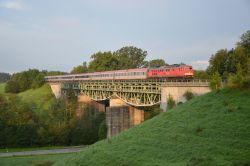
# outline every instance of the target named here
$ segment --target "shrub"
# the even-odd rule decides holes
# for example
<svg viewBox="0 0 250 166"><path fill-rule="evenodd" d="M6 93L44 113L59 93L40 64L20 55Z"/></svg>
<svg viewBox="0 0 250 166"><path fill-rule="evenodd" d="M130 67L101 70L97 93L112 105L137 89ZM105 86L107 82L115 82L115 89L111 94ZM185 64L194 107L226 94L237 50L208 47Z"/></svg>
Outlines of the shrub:
<svg viewBox="0 0 250 166"><path fill-rule="evenodd" d="M246 78L243 82L243 88L250 89L250 78Z"/></svg>
<svg viewBox="0 0 250 166"><path fill-rule="evenodd" d="M190 91L186 91L183 96L187 99L185 100L189 100L188 101L194 98L194 94Z"/></svg>
<svg viewBox="0 0 250 166"><path fill-rule="evenodd" d="M240 65L241 64L237 64L237 70L236 74L230 74L228 78L228 86L231 88L241 88L243 87L243 83L245 79L244 78L243 71Z"/></svg>
<svg viewBox="0 0 250 166"><path fill-rule="evenodd" d="M172 96L169 94L167 102L167 108L170 109L171 109L176 106L176 103Z"/></svg>
<svg viewBox="0 0 250 166"><path fill-rule="evenodd" d="M216 90L220 88L221 87L221 83L222 81L220 76L218 72L219 71L215 72L212 76L210 83L210 85L211 89Z"/></svg>
<svg viewBox="0 0 250 166"><path fill-rule="evenodd" d="M104 119L103 121L100 125L99 127L98 136L99 140L106 139L107 135L107 127L106 122Z"/></svg>

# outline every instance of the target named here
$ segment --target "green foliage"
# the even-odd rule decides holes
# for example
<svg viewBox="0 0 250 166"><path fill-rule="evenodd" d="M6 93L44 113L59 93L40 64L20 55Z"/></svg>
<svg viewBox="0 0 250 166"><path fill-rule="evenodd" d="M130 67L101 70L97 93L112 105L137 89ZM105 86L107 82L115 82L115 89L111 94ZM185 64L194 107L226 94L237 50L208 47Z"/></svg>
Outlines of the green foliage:
<svg viewBox="0 0 250 166"><path fill-rule="evenodd" d="M154 105L156 106L146 107L145 107L141 110L144 110L144 119L146 120L150 119L154 117L162 112L163 112L159 105Z"/></svg>
<svg viewBox="0 0 250 166"><path fill-rule="evenodd" d="M76 74L89 72L88 71L87 63L85 61L83 64L75 67L73 69L71 72L71 74Z"/></svg>
<svg viewBox="0 0 250 166"><path fill-rule="evenodd" d="M187 99L185 100L189 100L188 101L194 98L194 94L190 91L186 91L183 96Z"/></svg>
<svg viewBox="0 0 250 166"><path fill-rule="evenodd" d="M44 74L40 72L36 69L30 69L30 70L17 73L13 74L10 81L7 82L5 91L8 93L17 93L25 91L31 88L36 88L41 87L44 83Z"/></svg>
<svg viewBox="0 0 250 166"><path fill-rule="evenodd" d="M210 63L208 68L207 70L210 75L215 74L213 73L218 72L220 76L224 79L228 79L229 81L229 87L244 87L244 84L247 88L248 86L248 81L250 77L250 32L249 30L241 36L241 41L237 43L236 47L228 51L229 50L223 49L219 50L216 54L211 56L209 63Z"/></svg>
<svg viewBox="0 0 250 166"><path fill-rule="evenodd" d="M119 62L119 69L126 69L135 68L139 68L145 65L145 63L144 59L145 59L147 55L147 51L143 51L142 49L134 47L135 46L127 46L117 50L114 54L116 55Z"/></svg>
<svg viewBox="0 0 250 166"><path fill-rule="evenodd" d="M216 90L220 88L221 87L221 83L222 81L220 76L218 72L215 72L212 76L211 80L210 81L210 85L211 89Z"/></svg>
<svg viewBox="0 0 250 166"><path fill-rule="evenodd" d="M241 166L249 163L250 149L250 141L249 143L250 134L249 129L250 125L249 121L250 113L250 90L222 89L219 94L215 91L205 95L197 97L190 101L185 103L157 116L114 137L108 140L103 140L85 149L73 157L68 157L56 162L54 166L63 166L67 165L71 166L82 165L92 165L99 166L106 165L111 166L124 165L147 166L156 165L160 166L171 165L179 166L192 165L213 165L211 166L230 165ZM223 103L226 100L229 104L228 106L232 108L240 106L241 108L236 111L228 113Z"/></svg>
<svg viewBox="0 0 250 166"><path fill-rule="evenodd" d="M216 72L217 72L221 75L223 75L223 74L226 70L226 66L225 62L227 61L228 53L229 52L225 49L220 49L222 50L217 51L215 55L212 55L209 61L209 65L208 69L207 69L210 74L212 74Z"/></svg>
<svg viewBox="0 0 250 166"><path fill-rule="evenodd" d="M156 59L152 60L146 63L145 66L146 67L158 67L168 65L165 61L166 60L160 59Z"/></svg>
<svg viewBox="0 0 250 166"><path fill-rule="evenodd" d="M248 49L249 53L250 51L250 30L248 30L248 31L244 33L241 37L241 39L239 43L238 44Z"/></svg>
<svg viewBox="0 0 250 166"><path fill-rule="evenodd" d="M228 79L228 86L232 88L242 88L243 86L244 80L243 71L239 63L237 66L237 70L236 74L231 74Z"/></svg>
<svg viewBox="0 0 250 166"><path fill-rule="evenodd" d="M68 74L66 72L56 71L44 71L42 72L46 74L46 76L50 76L61 75Z"/></svg>
<svg viewBox="0 0 250 166"><path fill-rule="evenodd" d="M207 71L201 70L195 70L194 78L196 79L209 80L210 78L210 77Z"/></svg>
<svg viewBox="0 0 250 166"><path fill-rule="evenodd" d="M101 113L89 106L85 107L82 115L77 114L77 106L76 97L73 92L69 93L66 98L60 99L55 99L48 85L44 85L43 87L36 89L31 89L16 95L12 95L8 96L0 94L0 147L4 148L7 147L17 147L59 145L68 145L91 144L99 140L98 134L101 122L104 121L104 113Z"/></svg>
<svg viewBox="0 0 250 166"><path fill-rule="evenodd" d="M10 79L11 75L8 73L0 73L0 83L2 83L6 82Z"/></svg>
<svg viewBox="0 0 250 166"><path fill-rule="evenodd" d="M35 79L32 81L32 85L30 86L34 89L39 88L45 83L44 77L44 74L42 73L38 73L40 74L36 75Z"/></svg>
<svg viewBox="0 0 250 166"><path fill-rule="evenodd" d="M167 101L167 109L169 110L175 107L176 105L176 103L172 96L169 94Z"/></svg>
<svg viewBox="0 0 250 166"><path fill-rule="evenodd" d="M6 93L5 92L5 88L6 84L4 83L0 83L0 94Z"/></svg>
<svg viewBox="0 0 250 166"><path fill-rule="evenodd" d="M103 120L100 125L99 127L98 136L99 140L106 139L107 137L107 127L106 122L107 121Z"/></svg>
<svg viewBox="0 0 250 166"><path fill-rule="evenodd" d="M89 71L93 72L98 71L104 71L115 70L119 69L119 61L117 57L111 52L100 52L93 54L91 57L92 61L90 61L89 66Z"/></svg>

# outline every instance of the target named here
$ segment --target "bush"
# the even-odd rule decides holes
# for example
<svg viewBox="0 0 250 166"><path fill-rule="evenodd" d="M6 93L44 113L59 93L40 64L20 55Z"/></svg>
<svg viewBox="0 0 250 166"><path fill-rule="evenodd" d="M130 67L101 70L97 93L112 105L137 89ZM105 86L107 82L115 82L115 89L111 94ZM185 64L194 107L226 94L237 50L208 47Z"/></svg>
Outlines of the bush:
<svg viewBox="0 0 250 166"><path fill-rule="evenodd" d="M176 102L175 101L171 95L168 96L167 105L167 109L171 109L176 106Z"/></svg>
<svg viewBox="0 0 250 166"><path fill-rule="evenodd" d="M107 137L107 127L106 122L104 119L103 121L100 125L99 127L98 136L99 140L106 139Z"/></svg>
<svg viewBox="0 0 250 166"><path fill-rule="evenodd" d="M183 96L187 99L185 100L189 100L188 101L194 98L194 94L190 91L186 91Z"/></svg>
<svg viewBox="0 0 250 166"><path fill-rule="evenodd" d="M210 85L211 89L216 90L220 88L221 87L221 83L222 81L220 76L218 72L215 72L212 76L210 83Z"/></svg>
<svg viewBox="0 0 250 166"><path fill-rule="evenodd" d="M5 91L9 93L17 93L25 91L31 88L37 88L41 87L44 83L44 74L43 72L39 72L39 70L35 69L30 69L30 70L17 73L13 74L14 75L10 78L12 79L8 81L6 85Z"/></svg>
<svg viewBox="0 0 250 166"><path fill-rule="evenodd" d="M243 80L243 88L250 89L250 78L247 78Z"/></svg>

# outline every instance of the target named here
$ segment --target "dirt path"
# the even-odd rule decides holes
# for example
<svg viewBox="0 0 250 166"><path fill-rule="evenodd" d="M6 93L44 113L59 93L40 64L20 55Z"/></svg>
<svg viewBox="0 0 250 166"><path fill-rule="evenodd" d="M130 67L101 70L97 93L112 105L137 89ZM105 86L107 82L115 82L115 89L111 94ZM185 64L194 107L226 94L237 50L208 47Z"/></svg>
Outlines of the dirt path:
<svg viewBox="0 0 250 166"><path fill-rule="evenodd" d="M86 147L71 147L69 148L56 149L44 150L38 150L30 151L14 152L10 152L0 153L0 157L5 157L18 156L22 156L37 155L48 154L52 154L67 153L78 152L85 148Z"/></svg>

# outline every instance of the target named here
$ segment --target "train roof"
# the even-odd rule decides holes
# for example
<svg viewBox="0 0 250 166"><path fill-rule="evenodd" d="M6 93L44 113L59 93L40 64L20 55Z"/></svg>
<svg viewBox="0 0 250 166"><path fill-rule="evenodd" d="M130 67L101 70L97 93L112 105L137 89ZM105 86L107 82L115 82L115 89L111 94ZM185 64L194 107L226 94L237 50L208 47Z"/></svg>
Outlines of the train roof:
<svg viewBox="0 0 250 166"><path fill-rule="evenodd" d="M136 68L134 69L117 70L108 71L96 72L87 73L71 74L59 75L51 76L45 76L48 77L62 77L71 76L75 76L90 75L105 74L112 74L114 72L119 72L117 73L122 72L143 72L148 70L148 68Z"/></svg>

